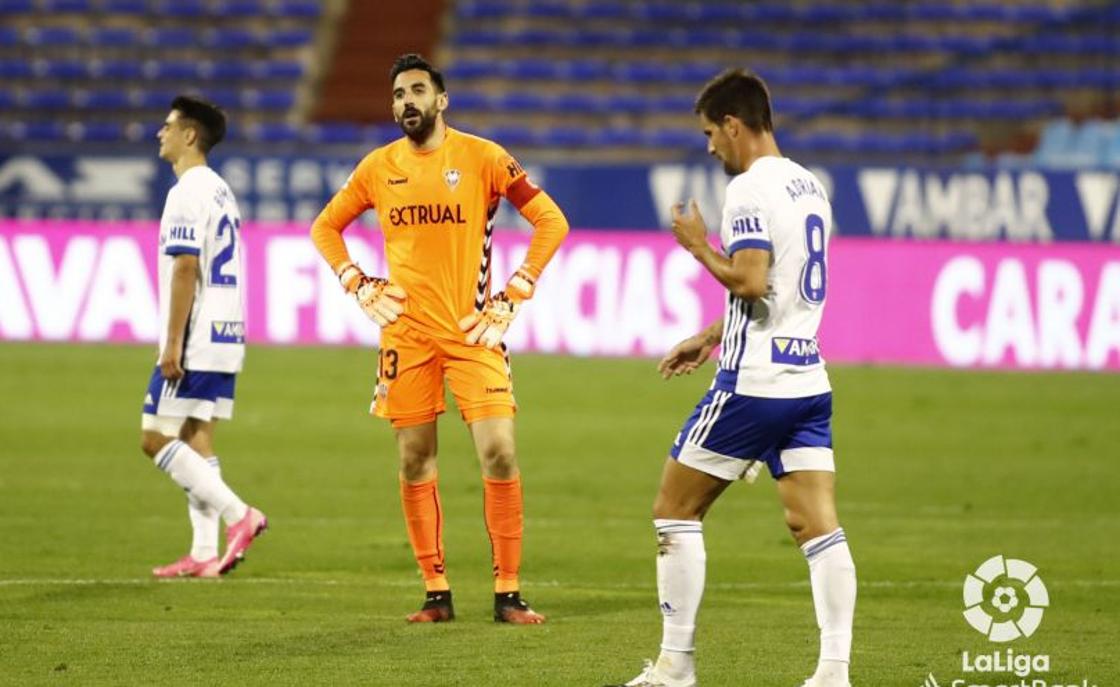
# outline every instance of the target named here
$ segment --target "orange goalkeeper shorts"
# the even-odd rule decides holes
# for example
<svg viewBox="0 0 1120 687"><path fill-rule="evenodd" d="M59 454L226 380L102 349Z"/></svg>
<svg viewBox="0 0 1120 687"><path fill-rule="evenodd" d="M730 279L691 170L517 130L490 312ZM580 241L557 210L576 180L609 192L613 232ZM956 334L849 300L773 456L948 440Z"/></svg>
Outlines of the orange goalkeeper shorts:
<svg viewBox="0 0 1120 687"><path fill-rule="evenodd" d="M381 346L378 355L378 378L371 410L375 416L389 419L394 427L407 427L431 422L445 410L444 380L450 389L464 421L468 423L491 417L512 417L516 410L512 389L512 378L508 353L504 345L494 349L433 337L399 322L382 330Z"/></svg>

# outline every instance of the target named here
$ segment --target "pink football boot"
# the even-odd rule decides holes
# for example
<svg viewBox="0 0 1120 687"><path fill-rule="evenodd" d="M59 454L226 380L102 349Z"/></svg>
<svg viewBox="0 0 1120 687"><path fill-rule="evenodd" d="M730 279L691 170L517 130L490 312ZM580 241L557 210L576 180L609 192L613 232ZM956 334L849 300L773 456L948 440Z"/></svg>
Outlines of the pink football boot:
<svg viewBox="0 0 1120 687"><path fill-rule="evenodd" d="M249 507L245 515L241 520L227 528L226 535L227 548L219 563L220 574L226 574L234 568L244 557L245 552L254 540L267 529L268 524L266 516L255 508Z"/></svg>
<svg viewBox="0 0 1120 687"><path fill-rule="evenodd" d="M199 561L188 555L168 565L154 568L151 573L158 578L199 577L207 578L218 577L220 573L219 561L217 557L203 561Z"/></svg>

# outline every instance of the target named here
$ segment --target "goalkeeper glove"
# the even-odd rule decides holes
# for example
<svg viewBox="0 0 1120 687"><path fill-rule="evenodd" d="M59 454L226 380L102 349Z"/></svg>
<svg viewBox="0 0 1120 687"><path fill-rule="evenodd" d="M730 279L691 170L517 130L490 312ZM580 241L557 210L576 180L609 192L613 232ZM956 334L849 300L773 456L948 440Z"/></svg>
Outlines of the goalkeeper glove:
<svg viewBox="0 0 1120 687"><path fill-rule="evenodd" d="M406 292L400 287L383 278L370 277L364 274L358 266L352 263L344 263L337 272L340 282L346 291L355 297L363 311L379 325L383 327L396 321L405 309Z"/></svg>
<svg viewBox="0 0 1120 687"><path fill-rule="evenodd" d="M530 299L535 291L535 278L526 266L522 265L509 280L504 293L508 295L509 299L517 303Z"/></svg>
<svg viewBox="0 0 1120 687"><path fill-rule="evenodd" d="M515 302L503 291L490 298L481 312L474 312L460 321L459 326L466 334L466 342L471 345L480 344L488 348L494 348L501 343L502 338L512 322L519 308L519 304Z"/></svg>

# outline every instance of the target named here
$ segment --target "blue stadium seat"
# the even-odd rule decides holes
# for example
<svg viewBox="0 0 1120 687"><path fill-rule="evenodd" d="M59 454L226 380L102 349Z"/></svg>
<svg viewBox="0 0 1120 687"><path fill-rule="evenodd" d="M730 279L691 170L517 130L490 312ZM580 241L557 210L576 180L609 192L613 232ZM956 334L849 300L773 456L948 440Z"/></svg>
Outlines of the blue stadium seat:
<svg viewBox="0 0 1120 687"><path fill-rule="evenodd" d="M315 0L280 0L275 7L275 13L283 17L310 19L318 18L322 11L322 3Z"/></svg>
<svg viewBox="0 0 1120 687"><path fill-rule="evenodd" d="M265 143L285 143L297 141L300 133L297 128L291 124L274 122L261 122L246 129L245 134L248 140Z"/></svg>
<svg viewBox="0 0 1120 687"><path fill-rule="evenodd" d="M522 91L507 92L496 97L494 105L498 110L512 112L541 112L548 110L548 103L544 95L534 91Z"/></svg>
<svg viewBox="0 0 1120 687"><path fill-rule="evenodd" d="M512 79L532 81L547 80L555 80L562 77L562 65L555 60L527 58L508 62L501 66L503 76Z"/></svg>
<svg viewBox="0 0 1120 687"><path fill-rule="evenodd" d="M48 88L24 91L19 99L23 108L33 110L67 110L70 106L70 96L68 91L64 89Z"/></svg>
<svg viewBox="0 0 1120 687"><path fill-rule="evenodd" d="M130 141L148 143L155 141L159 130L163 123L154 121L134 122L127 124L124 130L125 137Z"/></svg>
<svg viewBox="0 0 1120 687"><path fill-rule="evenodd" d="M494 60L479 60L459 59L448 66L445 70L445 75L449 81L469 80L499 76L502 72L502 64Z"/></svg>
<svg viewBox="0 0 1120 687"><path fill-rule="evenodd" d="M694 21L700 23L713 24L734 25L744 20L744 15L749 12L746 5L732 4L724 0L720 2L700 3L690 8L690 18Z"/></svg>
<svg viewBox="0 0 1120 687"><path fill-rule="evenodd" d="M656 112L660 112L668 114L691 114L694 108L695 98L691 95L667 94L653 97L648 104L650 110Z"/></svg>
<svg viewBox="0 0 1120 687"><path fill-rule="evenodd" d="M305 140L312 143L331 144L355 144L361 142L364 137L363 128L353 123L347 122L325 122L307 127L303 133Z"/></svg>
<svg viewBox="0 0 1120 687"><path fill-rule="evenodd" d="M90 73L94 78L109 81L118 81L137 80L144 76L143 65L135 60L118 60L94 61L90 63Z"/></svg>
<svg viewBox="0 0 1120 687"><path fill-rule="evenodd" d="M575 81L595 81L608 78L610 74L610 66L607 61L598 59L581 59L574 60L566 64L566 68L569 78Z"/></svg>
<svg viewBox="0 0 1120 687"><path fill-rule="evenodd" d="M461 91L454 91L450 97L450 108L463 111L488 111L494 108L490 99L486 94L474 91L466 90Z"/></svg>
<svg viewBox="0 0 1120 687"><path fill-rule="evenodd" d="M265 15L265 8L260 0L225 0L214 5L213 10L215 14L221 17L238 18L247 18L261 16Z"/></svg>
<svg viewBox="0 0 1120 687"><path fill-rule="evenodd" d="M617 81L624 83L658 83L670 81L669 65L661 62L651 61L639 61L637 62L625 62L616 65L612 74Z"/></svg>
<svg viewBox="0 0 1120 687"><path fill-rule="evenodd" d="M296 80L302 77L305 71L304 63L294 60L270 60L262 62L256 63L252 67L253 74L256 78L269 79L275 79Z"/></svg>
<svg viewBox="0 0 1120 687"><path fill-rule="evenodd" d="M16 95L12 92L7 90L0 90L0 109L14 108L17 103Z"/></svg>
<svg viewBox="0 0 1120 687"><path fill-rule="evenodd" d="M90 44L98 47L121 48L130 48L136 46L139 42L139 37L137 31L131 28L123 27L95 27L86 35Z"/></svg>
<svg viewBox="0 0 1120 687"><path fill-rule="evenodd" d="M154 60L144 64L144 76L149 79L162 81L171 80L180 80L184 81L197 79L200 69L200 64L192 60L166 60L158 61Z"/></svg>
<svg viewBox="0 0 1120 687"><path fill-rule="evenodd" d="M647 107L646 99L642 95L635 93L619 93L608 96L606 100L606 106L608 111L614 113L626 113L639 114L645 111Z"/></svg>
<svg viewBox="0 0 1120 687"><path fill-rule="evenodd" d="M93 3L89 0L41 0L41 10L52 14L69 13L78 13L83 14L90 13L94 10Z"/></svg>
<svg viewBox="0 0 1120 687"><path fill-rule="evenodd" d="M69 47L78 45L81 41L79 32L70 26L52 26L50 27L35 27L26 29L24 33L24 42L34 47Z"/></svg>
<svg viewBox="0 0 1120 687"><path fill-rule="evenodd" d="M22 140L48 142L59 141L67 139L64 124L54 121L35 120L27 122L15 122L9 128L9 135L16 140Z"/></svg>
<svg viewBox="0 0 1120 687"><path fill-rule="evenodd" d="M609 47L621 44L638 45L633 39L633 33L625 31L597 30L588 30L565 35L557 33L555 41L551 45L558 45L567 44L575 47L594 48L600 48Z"/></svg>
<svg viewBox="0 0 1120 687"><path fill-rule="evenodd" d="M35 9L33 0L0 0L0 15L13 14L29 14Z"/></svg>
<svg viewBox="0 0 1120 687"><path fill-rule="evenodd" d="M496 19L514 15L514 9L510 3L499 0L467 0L469 1L456 3L456 12L459 17L466 19Z"/></svg>
<svg viewBox="0 0 1120 687"><path fill-rule="evenodd" d="M236 89L223 89L210 88L203 94L206 98L223 109L232 110L240 108L244 94Z"/></svg>
<svg viewBox="0 0 1120 687"><path fill-rule="evenodd" d="M121 124L113 122L76 122L67 127L67 137L74 141L85 142L109 142L122 140L124 136L124 130Z"/></svg>
<svg viewBox="0 0 1120 687"><path fill-rule="evenodd" d="M155 11L160 15L181 18L199 18L207 15L207 9L203 0L155 0L154 7Z"/></svg>
<svg viewBox="0 0 1120 687"><path fill-rule="evenodd" d="M142 15L147 14L149 10L147 0L103 0L103 8L105 12L112 14L137 15Z"/></svg>
<svg viewBox="0 0 1120 687"><path fill-rule="evenodd" d="M644 143L652 147L667 148L700 148L703 144L703 136L697 131L679 128L660 128L649 132L644 138Z"/></svg>
<svg viewBox="0 0 1120 687"><path fill-rule="evenodd" d="M551 98L550 109L557 112L567 114L599 114L607 111L606 103L603 98L584 92L580 91L563 93Z"/></svg>
<svg viewBox="0 0 1120 687"><path fill-rule="evenodd" d="M635 127L612 127L597 130L592 133L592 144L603 147L626 146L639 146L643 144L645 140L643 132Z"/></svg>
<svg viewBox="0 0 1120 687"><path fill-rule="evenodd" d="M289 110L295 105L295 93L290 90L266 90L260 91L249 89L241 93L240 102L241 106L247 109L270 110Z"/></svg>
<svg viewBox="0 0 1120 687"><path fill-rule="evenodd" d="M20 33L16 28L7 26L0 26L0 48L5 48L14 47L20 44L22 39Z"/></svg>
<svg viewBox="0 0 1120 687"><path fill-rule="evenodd" d="M58 60L36 60L33 64L33 69L38 77L59 80L68 80L83 79L88 75L87 63L81 60L65 59Z"/></svg>
<svg viewBox="0 0 1120 687"><path fill-rule="evenodd" d="M507 148L514 147L525 147L535 145L538 138L537 134L531 129L522 125L497 125L480 133L486 137L496 141Z"/></svg>
<svg viewBox="0 0 1120 687"><path fill-rule="evenodd" d="M161 111L165 111L169 109L172 102L179 93L176 91L161 89L140 91L132 97L133 102L141 109L145 109Z"/></svg>
<svg viewBox="0 0 1120 687"><path fill-rule="evenodd" d="M585 20L621 20L630 17L630 8L624 3L612 0L606 0L601 2L591 2L579 4L575 8L576 17Z"/></svg>
<svg viewBox="0 0 1120 687"><path fill-rule="evenodd" d="M125 110L131 107L132 103L129 93L121 89L113 89L103 88L86 92L81 99L82 106L87 109L114 110Z"/></svg>
<svg viewBox="0 0 1120 687"><path fill-rule="evenodd" d="M549 19L565 19L573 17L575 13L571 3L557 0L535 0L525 8L525 15L529 17Z"/></svg>
<svg viewBox="0 0 1120 687"><path fill-rule="evenodd" d="M529 47L556 46L565 44L565 38L562 32L544 28L526 28L504 33L504 41L512 45L517 45Z"/></svg>
<svg viewBox="0 0 1120 687"><path fill-rule="evenodd" d="M252 63L245 60L226 58L221 60L199 63L199 75L206 79L224 81L243 81L254 77L255 75Z"/></svg>
<svg viewBox="0 0 1120 687"><path fill-rule="evenodd" d="M305 45L311 42L312 36L312 29L298 28L283 29L273 30L266 35L264 42L270 47L277 48L297 47Z"/></svg>
<svg viewBox="0 0 1120 687"><path fill-rule="evenodd" d="M144 34L144 42L154 48L188 48L195 47L198 43L194 29L179 26L151 29Z"/></svg>
<svg viewBox="0 0 1120 687"><path fill-rule="evenodd" d="M253 47L258 44L260 39L256 32L250 29L239 27L224 27L207 31L203 39L203 43L208 46L220 50L240 50Z"/></svg>
<svg viewBox="0 0 1120 687"><path fill-rule="evenodd" d="M537 143L544 146L570 148L570 147L581 147L589 145L594 141L592 135L585 127L567 126L557 126L545 130L537 139Z"/></svg>
<svg viewBox="0 0 1120 687"><path fill-rule="evenodd" d="M474 47L490 47L502 45L505 41L505 33L501 31L489 29L465 28L456 32L455 37L455 42L460 45Z"/></svg>

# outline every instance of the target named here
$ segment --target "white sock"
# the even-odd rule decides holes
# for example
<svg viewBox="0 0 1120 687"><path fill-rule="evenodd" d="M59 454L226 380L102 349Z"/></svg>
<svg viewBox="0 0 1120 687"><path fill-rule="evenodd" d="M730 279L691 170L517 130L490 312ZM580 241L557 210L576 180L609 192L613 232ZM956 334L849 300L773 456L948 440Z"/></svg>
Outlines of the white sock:
<svg viewBox="0 0 1120 687"><path fill-rule="evenodd" d="M192 543L190 555L196 560L204 561L217 557L219 538L219 516L217 511L203 503L195 496L188 492L188 508L190 521L192 525ZM205 459L220 479L220 464L217 455Z"/></svg>
<svg viewBox="0 0 1120 687"><path fill-rule="evenodd" d="M235 523L244 517L247 511L247 507L202 457L182 441L174 440L165 445L156 455L153 460L160 469L168 473L171 478L191 496L196 497L200 503L210 507L218 512L227 525Z"/></svg>
<svg viewBox="0 0 1120 687"><path fill-rule="evenodd" d="M848 547L843 529L839 528L833 532L810 540L801 546L809 565L811 584L818 625L821 633L819 662L815 676L830 681L847 682L852 638L852 627L857 587L855 566Z"/></svg>
<svg viewBox="0 0 1120 687"><path fill-rule="evenodd" d="M694 644L696 619L704 589L706 560L701 521L655 519L654 524L658 535L657 576L660 607L663 617L663 635L657 667L659 672L676 679L690 677L695 673Z"/></svg>

